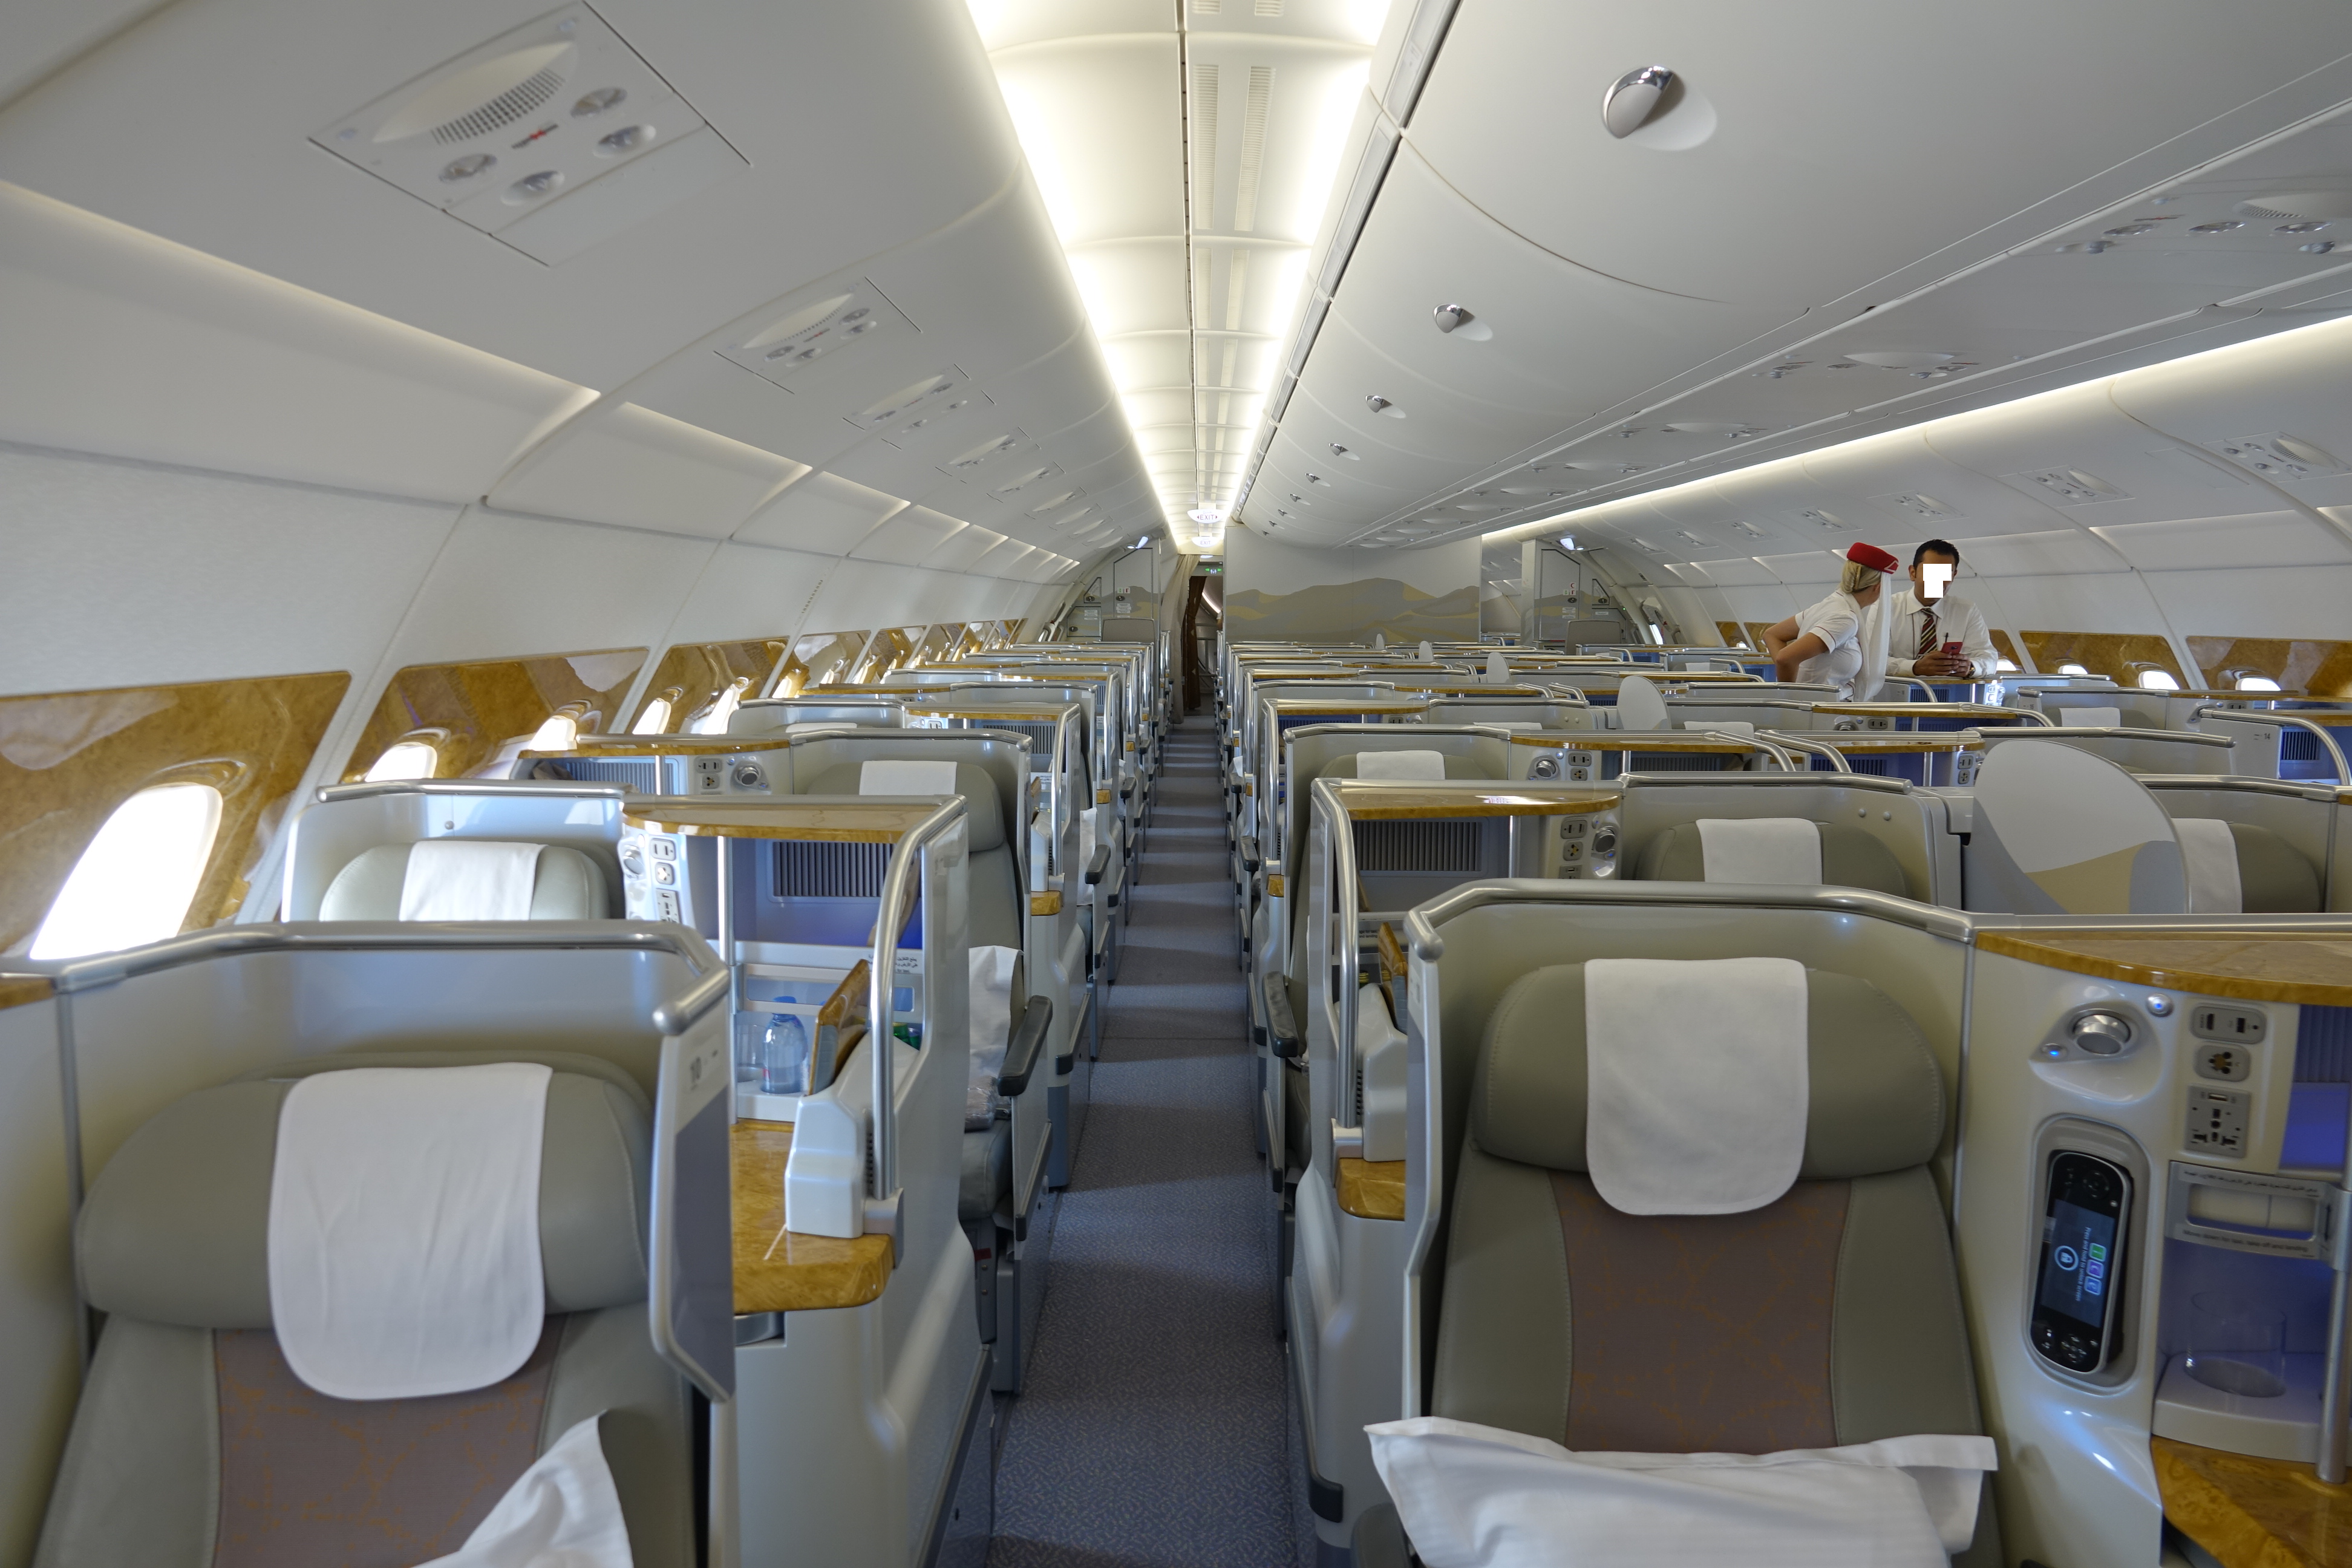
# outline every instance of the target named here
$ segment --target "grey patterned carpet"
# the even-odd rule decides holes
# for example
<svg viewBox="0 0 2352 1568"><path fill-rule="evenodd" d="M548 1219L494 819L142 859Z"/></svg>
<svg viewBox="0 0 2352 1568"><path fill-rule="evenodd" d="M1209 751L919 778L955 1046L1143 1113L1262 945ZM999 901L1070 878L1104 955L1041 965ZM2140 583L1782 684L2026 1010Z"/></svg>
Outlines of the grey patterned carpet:
<svg viewBox="0 0 2352 1568"><path fill-rule="evenodd" d="M1249 1123L1251 1067L1229 897L1212 721L1200 716L1173 731L1118 983L1110 991L1103 1049L1071 1185L1056 1204L1047 1290L1026 1391L1004 1408L991 1568L1111 1568L1115 1565L1266 1568L1314 1560L1283 1348L1274 1333L1277 1215Z"/></svg>

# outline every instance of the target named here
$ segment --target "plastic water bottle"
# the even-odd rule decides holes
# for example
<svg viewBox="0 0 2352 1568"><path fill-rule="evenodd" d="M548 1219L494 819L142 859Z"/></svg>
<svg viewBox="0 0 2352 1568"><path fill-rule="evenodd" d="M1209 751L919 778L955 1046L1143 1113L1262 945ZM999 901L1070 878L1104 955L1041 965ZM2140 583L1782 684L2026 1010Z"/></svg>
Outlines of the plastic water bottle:
<svg viewBox="0 0 2352 1568"><path fill-rule="evenodd" d="M774 1095L797 1095L808 1091L810 1043L806 1024L798 1016L776 1015L767 1026L761 1047L761 1092Z"/></svg>

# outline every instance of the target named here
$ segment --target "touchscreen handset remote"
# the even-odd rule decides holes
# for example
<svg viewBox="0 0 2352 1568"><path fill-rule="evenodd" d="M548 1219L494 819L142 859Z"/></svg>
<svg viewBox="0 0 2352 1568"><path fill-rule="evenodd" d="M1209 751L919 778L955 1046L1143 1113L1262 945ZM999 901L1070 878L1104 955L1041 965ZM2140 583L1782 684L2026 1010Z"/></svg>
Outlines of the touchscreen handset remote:
<svg viewBox="0 0 2352 1568"><path fill-rule="evenodd" d="M2029 1335L2036 1352L2057 1366L2076 1373L2094 1373L2107 1363L2116 1349L2122 1244L2127 1223L2132 1185L2128 1173L2112 1162L2079 1152L2061 1151L2051 1157L2039 1267Z"/></svg>

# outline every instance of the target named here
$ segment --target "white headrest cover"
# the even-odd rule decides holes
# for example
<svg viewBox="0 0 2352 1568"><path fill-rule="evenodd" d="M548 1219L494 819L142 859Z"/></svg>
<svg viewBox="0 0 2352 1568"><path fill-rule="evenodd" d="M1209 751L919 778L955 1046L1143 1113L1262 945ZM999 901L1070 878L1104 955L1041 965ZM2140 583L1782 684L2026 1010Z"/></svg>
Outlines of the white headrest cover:
<svg viewBox="0 0 2352 1568"><path fill-rule="evenodd" d="M1444 754L1433 749L1407 750L1359 752L1356 757L1357 776L1360 780L1443 781L1445 777Z"/></svg>
<svg viewBox="0 0 2352 1568"><path fill-rule="evenodd" d="M957 766L953 761L868 760L862 764L858 794L862 795L950 795L957 793Z"/></svg>
<svg viewBox="0 0 2352 1568"><path fill-rule="evenodd" d="M1784 958L1742 958L1712 961L1593 960L1584 965L1588 1068L1587 1164L1596 1190L1613 1208L1633 1215L1740 1213L1768 1205L1788 1191L1802 1165L1810 1098L1808 1039L1809 993L1803 965Z"/></svg>
<svg viewBox="0 0 2352 1568"><path fill-rule="evenodd" d="M1712 882L1819 886L1822 881L1822 859L1819 826L1809 819L1788 817L1696 820L1701 839L1705 880Z"/></svg>
<svg viewBox="0 0 2352 1568"><path fill-rule="evenodd" d="M467 1067L356 1069L302 1078L289 1091L280 1111L268 1221L271 1318L289 1364L305 1384L334 1397L361 1400L419 1397L481 1388L509 1376L529 1358L540 1337L546 1306L539 1228L540 1171L550 1068L538 1063L511 1062Z"/></svg>
<svg viewBox="0 0 2352 1568"><path fill-rule="evenodd" d="M518 921L530 919L539 860L544 847L539 844L455 839L425 839L411 844L400 901L399 918L404 921Z"/></svg>

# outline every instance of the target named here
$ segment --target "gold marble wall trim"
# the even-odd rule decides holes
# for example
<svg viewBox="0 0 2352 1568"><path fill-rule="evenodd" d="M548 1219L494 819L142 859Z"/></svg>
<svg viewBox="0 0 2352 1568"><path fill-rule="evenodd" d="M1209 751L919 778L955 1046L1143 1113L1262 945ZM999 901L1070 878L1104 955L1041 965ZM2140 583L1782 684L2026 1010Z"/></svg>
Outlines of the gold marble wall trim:
<svg viewBox="0 0 2352 1568"><path fill-rule="evenodd" d="M639 647L519 658L406 667L394 675L342 770L345 781L361 779L387 749L404 736L422 731L446 731L434 737L438 755L435 777L465 777L510 742L530 737L547 719L568 707L573 710L584 732L618 719L618 708L649 651Z"/></svg>
<svg viewBox="0 0 2352 1568"><path fill-rule="evenodd" d="M709 707L728 687L739 681L746 682L742 694L747 699L762 695L787 658L791 647L782 638L673 645L666 650L629 724L634 724L656 700L668 701L667 718L660 732L682 732L694 714ZM616 733L628 728L616 715L608 715L604 729Z"/></svg>
<svg viewBox="0 0 2352 1568"><path fill-rule="evenodd" d="M778 697L795 697L807 688L845 679L852 664L866 640L866 634L852 632L809 634L794 638L772 693Z"/></svg>
<svg viewBox="0 0 2352 1568"><path fill-rule="evenodd" d="M352 682L348 671L332 671L248 679L0 698L0 952L22 952L82 854L116 808L144 787L198 781L220 790L223 812L212 853L182 929L203 929L234 914L244 901L252 874Z"/></svg>
<svg viewBox="0 0 2352 1568"><path fill-rule="evenodd" d="M2111 676L2120 687L2137 686L2139 670L2132 667L2144 664L2168 672L2183 687L2200 684L2188 678L2167 639L2158 635L2023 629L2021 634L2038 672L2055 675L2064 663L2081 664L2088 673ZM1996 638L1997 648L2004 639Z"/></svg>
<svg viewBox="0 0 2352 1568"><path fill-rule="evenodd" d="M2191 652L2204 671L2206 687L2216 689L2234 689L2233 671L2266 676L2289 692L2300 691L2312 698L2352 700L2352 641L2205 637L2191 635L2187 639Z"/></svg>

